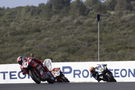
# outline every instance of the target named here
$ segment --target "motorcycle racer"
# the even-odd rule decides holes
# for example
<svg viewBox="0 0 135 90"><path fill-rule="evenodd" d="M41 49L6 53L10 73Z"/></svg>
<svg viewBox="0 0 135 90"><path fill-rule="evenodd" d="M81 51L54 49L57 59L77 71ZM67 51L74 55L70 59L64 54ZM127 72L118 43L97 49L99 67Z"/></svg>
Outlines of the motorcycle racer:
<svg viewBox="0 0 135 90"><path fill-rule="evenodd" d="M90 71L93 77L99 82L102 80L108 82L116 82L115 78L113 76L112 72L107 68L107 64L97 64L97 66L95 67L90 67Z"/></svg>

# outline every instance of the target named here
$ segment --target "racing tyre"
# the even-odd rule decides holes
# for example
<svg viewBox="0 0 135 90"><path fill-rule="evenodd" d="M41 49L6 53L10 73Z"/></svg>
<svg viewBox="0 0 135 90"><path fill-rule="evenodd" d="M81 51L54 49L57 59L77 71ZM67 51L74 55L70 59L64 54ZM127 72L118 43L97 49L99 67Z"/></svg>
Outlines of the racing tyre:
<svg viewBox="0 0 135 90"><path fill-rule="evenodd" d="M48 72L49 79L48 77L47 81L49 84L53 84L55 81L55 79L51 72Z"/></svg>
<svg viewBox="0 0 135 90"><path fill-rule="evenodd" d="M69 81L62 73L60 76L56 77L58 83L59 82L69 82Z"/></svg>
<svg viewBox="0 0 135 90"><path fill-rule="evenodd" d="M42 83L41 82L40 78L38 77L40 77L38 72L37 71L37 70L32 69L34 70L29 70L29 74L33 80L34 81L38 84Z"/></svg>
<svg viewBox="0 0 135 90"><path fill-rule="evenodd" d="M106 73L107 79L108 77L108 82L116 82L116 81L113 76L112 73Z"/></svg>
<svg viewBox="0 0 135 90"><path fill-rule="evenodd" d="M63 74L62 77L60 78L62 78L64 82L69 82L69 81Z"/></svg>

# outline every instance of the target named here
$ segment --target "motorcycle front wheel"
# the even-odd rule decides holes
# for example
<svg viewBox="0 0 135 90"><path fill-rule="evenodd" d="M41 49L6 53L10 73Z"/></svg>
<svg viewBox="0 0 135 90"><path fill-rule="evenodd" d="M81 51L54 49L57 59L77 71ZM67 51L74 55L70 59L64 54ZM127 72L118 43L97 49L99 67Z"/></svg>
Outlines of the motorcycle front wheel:
<svg viewBox="0 0 135 90"><path fill-rule="evenodd" d="M108 82L116 82L116 81L111 73L106 73L107 79L108 77Z"/></svg>
<svg viewBox="0 0 135 90"><path fill-rule="evenodd" d="M57 77L56 76L57 82L69 82L69 81L65 76L65 75L61 73L61 75Z"/></svg>
<svg viewBox="0 0 135 90"><path fill-rule="evenodd" d="M48 77L47 81L49 84L53 84L55 81L55 79L51 72L46 73L48 74L49 78Z"/></svg>
<svg viewBox="0 0 135 90"><path fill-rule="evenodd" d="M34 70L29 70L29 74L35 83L36 82L38 84L42 83L41 82L40 77L39 79L40 76L38 72L36 71L38 70L32 69Z"/></svg>

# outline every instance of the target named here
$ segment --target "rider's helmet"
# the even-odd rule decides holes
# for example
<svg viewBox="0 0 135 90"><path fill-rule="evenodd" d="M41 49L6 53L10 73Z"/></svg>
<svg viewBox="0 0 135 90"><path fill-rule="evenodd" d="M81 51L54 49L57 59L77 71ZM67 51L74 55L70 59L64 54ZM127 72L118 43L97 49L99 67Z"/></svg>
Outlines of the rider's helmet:
<svg viewBox="0 0 135 90"><path fill-rule="evenodd" d="M17 61L21 66L22 63L25 59L25 57L21 56L20 55L17 59Z"/></svg>
<svg viewBox="0 0 135 90"><path fill-rule="evenodd" d="M45 59L43 62L43 66L48 68L49 71L53 70L52 69L52 60L49 58Z"/></svg>
<svg viewBox="0 0 135 90"><path fill-rule="evenodd" d="M90 67L89 71L90 69L90 72L92 72L96 69L94 67Z"/></svg>

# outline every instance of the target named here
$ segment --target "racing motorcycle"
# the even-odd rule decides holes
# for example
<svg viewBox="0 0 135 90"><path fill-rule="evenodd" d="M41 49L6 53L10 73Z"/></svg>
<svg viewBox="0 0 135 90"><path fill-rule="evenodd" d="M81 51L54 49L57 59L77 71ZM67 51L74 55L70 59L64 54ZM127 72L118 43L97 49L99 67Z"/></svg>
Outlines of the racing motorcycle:
<svg viewBox="0 0 135 90"><path fill-rule="evenodd" d="M98 72L98 80L99 78L98 82L100 82L102 80L108 82L116 82L116 81L113 76L112 72L107 68L107 64L98 64L98 66L97 66L95 71Z"/></svg>
<svg viewBox="0 0 135 90"><path fill-rule="evenodd" d="M58 82L70 82L65 76L60 69L61 68L53 68L52 73L55 78L55 81Z"/></svg>
<svg viewBox="0 0 135 90"><path fill-rule="evenodd" d="M40 84L42 80L43 81L47 81L49 83L54 83L55 81L54 76L52 74L47 68L43 67L43 64L38 62L38 63L35 61L31 59L30 59L26 61L23 61L22 65L23 69L27 70L27 74L31 76L31 77L35 83Z"/></svg>

